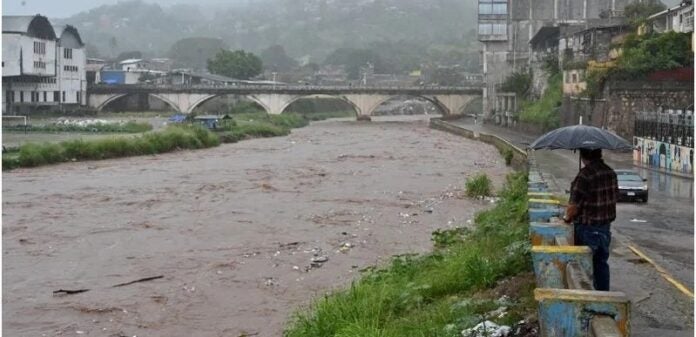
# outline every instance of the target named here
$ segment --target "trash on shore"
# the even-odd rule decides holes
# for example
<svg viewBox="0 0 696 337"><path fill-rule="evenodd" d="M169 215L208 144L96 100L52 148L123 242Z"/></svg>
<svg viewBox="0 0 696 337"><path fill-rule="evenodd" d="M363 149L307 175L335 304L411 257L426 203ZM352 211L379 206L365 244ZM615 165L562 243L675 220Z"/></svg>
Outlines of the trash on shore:
<svg viewBox="0 0 696 337"><path fill-rule="evenodd" d="M511 330L509 326L502 325L500 326L490 321L485 321L478 324L472 328L463 330L460 334L464 337L504 337L508 336Z"/></svg>

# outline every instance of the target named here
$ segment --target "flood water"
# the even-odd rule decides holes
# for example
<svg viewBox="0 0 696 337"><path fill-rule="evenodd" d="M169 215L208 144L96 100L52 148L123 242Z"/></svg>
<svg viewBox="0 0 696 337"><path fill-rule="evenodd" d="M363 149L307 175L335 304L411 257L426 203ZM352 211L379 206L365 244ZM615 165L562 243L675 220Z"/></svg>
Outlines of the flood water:
<svg viewBox="0 0 696 337"><path fill-rule="evenodd" d="M484 171L500 186L508 169L494 147L427 128L427 120L391 122L323 121L295 131L288 137L251 140L210 149L104 161L73 163L3 173L3 332L10 336L280 336L292 312L331 290L347 286L362 268L388 261L390 255L431 250L430 233L437 228L466 224L473 214L491 204L462 197L464 182L469 175ZM90 291L67 295L53 291L89 289ZM155 279L113 287L145 278Z"/></svg>

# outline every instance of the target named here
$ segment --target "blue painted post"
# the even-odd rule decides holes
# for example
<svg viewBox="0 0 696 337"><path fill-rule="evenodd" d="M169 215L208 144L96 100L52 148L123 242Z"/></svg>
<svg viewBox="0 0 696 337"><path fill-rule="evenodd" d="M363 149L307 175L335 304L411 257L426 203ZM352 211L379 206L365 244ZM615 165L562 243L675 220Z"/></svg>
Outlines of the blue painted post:
<svg viewBox="0 0 696 337"><path fill-rule="evenodd" d="M562 217L565 211L565 210L559 207L547 207L543 208L529 208L528 210L529 222L548 222L551 218L556 217Z"/></svg>
<svg viewBox="0 0 696 337"><path fill-rule="evenodd" d="M567 288L567 281L565 280L566 270L566 265L570 262L575 262L591 279L593 274L592 253L589 247L583 246L532 246L532 258L536 279L537 287L544 288L554 288L563 289Z"/></svg>
<svg viewBox="0 0 696 337"><path fill-rule="evenodd" d="M610 317L616 322L621 337L628 337L630 333L630 302L622 292L612 292L585 290L551 289L537 288L534 292L539 305L540 336L545 337L583 337L590 336L589 326L592 318L602 315Z"/></svg>
<svg viewBox="0 0 696 337"><path fill-rule="evenodd" d="M531 241L533 246L548 245L555 245L555 236L564 236L570 243L574 242L574 235L573 226L563 223L555 223L533 222L530 225L530 233Z"/></svg>

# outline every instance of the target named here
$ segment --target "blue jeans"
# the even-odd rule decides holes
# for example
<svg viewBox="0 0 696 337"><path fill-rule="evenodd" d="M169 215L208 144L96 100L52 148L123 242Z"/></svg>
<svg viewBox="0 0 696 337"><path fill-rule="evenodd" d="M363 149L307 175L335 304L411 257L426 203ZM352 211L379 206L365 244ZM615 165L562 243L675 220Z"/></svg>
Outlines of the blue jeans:
<svg viewBox="0 0 696 337"><path fill-rule="evenodd" d="M595 290L604 291L609 291L610 281L610 274L608 260L610 251L609 248L611 241L611 233L609 224L598 226L591 226L579 224L575 224L574 228L575 240L575 245L580 245L587 246L591 249L593 254L594 284Z"/></svg>

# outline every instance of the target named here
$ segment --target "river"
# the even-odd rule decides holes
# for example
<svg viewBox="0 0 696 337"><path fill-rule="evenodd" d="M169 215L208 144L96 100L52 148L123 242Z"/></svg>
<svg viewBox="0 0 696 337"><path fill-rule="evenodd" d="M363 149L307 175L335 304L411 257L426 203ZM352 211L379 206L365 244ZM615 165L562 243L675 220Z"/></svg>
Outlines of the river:
<svg viewBox="0 0 696 337"><path fill-rule="evenodd" d="M12 336L280 336L293 311L311 303L311 299L349 284L365 267L386 262L394 254L426 252L431 249L430 234L435 229L465 224L490 203L464 198L463 188L466 177L484 170L499 188L509 170L494 147L427 128L427 117L389 117L366 123L336 120L314 123L285 137L251 140L210 149L113 160L71 163L3 173L3 332ZM89 291L67 295L53 291L89 289ZM113 287L146 278L154 279Z"/></svg>

